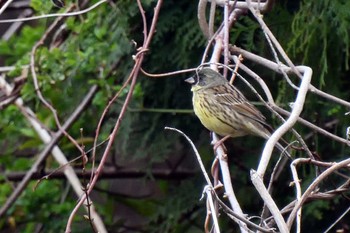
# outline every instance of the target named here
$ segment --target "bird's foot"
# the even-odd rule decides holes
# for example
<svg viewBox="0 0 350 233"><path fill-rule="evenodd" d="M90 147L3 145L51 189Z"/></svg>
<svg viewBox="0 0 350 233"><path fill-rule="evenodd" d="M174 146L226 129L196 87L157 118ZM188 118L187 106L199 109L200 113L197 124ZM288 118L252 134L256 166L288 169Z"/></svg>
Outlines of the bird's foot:
<svg viewBox="0 0 350 233"><path fill-rule="evenodd" d="M214 147L213 145L213 150L216 151L219 146L223 146L221 147L225 150L223 151L226 151L226 149L223 143L223 142L229 138L230 136L228 135L224 137L219 140L220 141L215 142Z"/></svg>

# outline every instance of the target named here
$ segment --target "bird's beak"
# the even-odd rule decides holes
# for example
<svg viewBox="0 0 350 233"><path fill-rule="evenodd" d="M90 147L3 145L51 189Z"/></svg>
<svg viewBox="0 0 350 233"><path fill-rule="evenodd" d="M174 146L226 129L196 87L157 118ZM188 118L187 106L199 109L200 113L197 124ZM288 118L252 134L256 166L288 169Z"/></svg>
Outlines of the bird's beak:
<svg viewBox="0 0 350 233"><path fill-rule="evenodd" d="M188 83L193 84L195 83L195 81L194 77L189 77L191 78L187 78L186 80L183 80Z"/></svg>

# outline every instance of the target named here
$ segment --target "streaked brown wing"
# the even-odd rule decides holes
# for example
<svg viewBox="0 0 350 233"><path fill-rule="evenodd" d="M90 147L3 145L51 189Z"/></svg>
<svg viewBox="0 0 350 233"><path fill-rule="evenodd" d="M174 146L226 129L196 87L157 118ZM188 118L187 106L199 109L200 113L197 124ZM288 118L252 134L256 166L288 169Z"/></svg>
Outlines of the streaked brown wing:
<svg viewBox="0 0 350 233"><path fill-rule="evenodd" d="M236 111L238 113L243 115L248 118L261 123L261 124L266 125L265 118L258 109L251 104L244 96L240 91L233 86L229 84L225 84L227 85L222 86L224 85L218 86L213 88L214 95L218 104L224 105L232 109L232 111Z"/></svg>

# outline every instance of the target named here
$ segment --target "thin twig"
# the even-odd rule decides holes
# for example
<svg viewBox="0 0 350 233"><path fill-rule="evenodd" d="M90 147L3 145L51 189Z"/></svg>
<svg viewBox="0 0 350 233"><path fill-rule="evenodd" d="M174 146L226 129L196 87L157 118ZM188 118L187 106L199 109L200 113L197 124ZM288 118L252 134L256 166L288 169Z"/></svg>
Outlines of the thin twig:
<svg viewBox="0 0 350 233"><path fill-rule="evenodd" d="M259 193L260 197L263 199L265 204L266 204L270 211L273 216L274 220L275 220L280 231L281 232L286 233L284 232L289 232L288 229L286 222L284 220L282 215L273 199L266 189L262 180L262 176L258 175L260 174L253 170L251 170L251 180L254 185L254 186Z"/></svg>
<svg viewBox="0 0 350 233"><path fill-rule="evenodd" d="M211 186L213 188L212 182L211 181L206 171L205 167L203 163L200 155L194 144L191 140L186 134L179 130L175 128L169 127L165 127L166 130L169 130L174 131L182 135L187 141L191 146L193 151L194 151L195 155L200 167L204 177L207 183L207 185Z"/></svg>
<svg viewBox="0 0 350 233"><path fill-rule="evenodd" d="M289 229L291 229L294 220L297 213L299 209L318 185L322 181L326 178L331 174L340 168L348 166L350 163L350 159L347 159L335 164L334 165L327 169L316 178L309 186L298 201L296 203L290 215L289 216L287 223Z"/></svg>
<svg viewBox="0 0 350 233"><path fill-rule="evenodd" d="M242 55L239 55L237 59L238 60L234 59L235 63L236 63L235 68L232 74L232 78L231 76L229 83L230 81L230 83L232 86L238 72L239 67L241 64L243 60L243 59Z"/></svg>
<svg viewBox="0 0 350 233"><path fill-rule="evenodd" d="M32 175L38 171L38 169L42 163L48 156L52 149L63 136L64 136L63 131L59 131L52 136L52 140L46 146L42 152L38 155L36 160L19 184L16 187L16 188L6 200L6 201L2 206L0 210L0 219L13 204L23 191L31 179ZM88 105L92 99L97 90L97 85L90 88L88 94L84 98L80 104L76 107L74 112L70 116L64 124L63 123L62 129L67 130L73 124L83 111Z"/></svg>
<svg viewBox="0 0 350 233"><path fill-rule="evenodd" d="M337 220L332 223L323 233L328 233L338 222L344 218L344 216L350 212L350 206L341 214L342 215L338 217Z"/></svg>
<svg viewBox="0 0 350 233"><path fill-rule="evenodd" d="M258 8L261 12L264 12L268 10L271 6L271 0L267 0L267 1L262 3L259 1L257 2L255 1L249 4L252 6L256 9ZM248 9L248 5L245 1L241 1L233 0L232 1L228 1L230 6L233 6L240 9ZM224 7L227 1L228 0L215 0L217 5Z"/></svg>
<svg viewBox="0 0 350 233"><path fill-rule="evenodd" d="M221 145L216 150L215 152L219 160L220 165L220 169L224 186L225 192L225 194L227 197L233 210L238 213L242 215L244 214L241 208L233 189L229 166L228 164L227 155L224 151ZM213 134L213 142L211 142L215 145L219 140L218 136L214 133ZM238 221L239 225L242 225L239 223Z"/></svg>
<svg viewBox="0 0 350 233"><path fill-rule="evenodd" d="M294 73L301 77L301 75L299 71L296 68L292 61L291 61L286 53L278 41L270 30L265 23L260 14L257 14L256 10L255 9L252 5L251 0L246 0L248 7L250 11L254 16L258 22L261 26L261 27L265 34L266 33L276 48L288 65L292 69Z"/></svg>
<svg viewBox="0 0 350 233"><path fill-rule="evenodd" d="M211 1L209 17L209 38L213 38L214 32L214 25L215 19L216 5L216 1Z"/></svg>
<svg viewBox="0 0 350 233"><path fill-rule="evenodd" d="M260 85L262 89L263 89L268 100L267 104L265 101L258 93L253 87L250 83L237 73L241 80L243 80L247 85L255 94L264 104L269 110L283 122L285 122L285 120L280 114L279 115L275 109L276 108L281 108L277 106L268 87L262 78L259 76L254 72L247 67L241 63L240 67L244 72L248 74L256 80ZM298 140L306 151L310 158L314 158L311 152L303 139L300 135L296 130L292 129L293 134L297 137ZM233 56L233 60L237 63L238 63L238 58L235 56ZM298 117L299 121L300 117ZM286 110L283 111L287 112Z"/></svg>
<svg viewBox="0 0 350 233"><path fill-rule="evenodd" d="M35 63L35 55L37 50L40 46L44 44L44 41L48 38L50 34L57 26L61 21L64 18L60 17L55 20L50 26L38 42L34 45L30 54L30 68L34 85L35 90L37 95L42 103L48 108L50 109L55 120L57 126L59 130L63 132L63 133L75 146L81 153L82 154L84 154L84 152L74 138L63 129L58 116L57 113L56 109L45 99L41 91L40 90L40 86L37 77ZM70 11L74 9L76 7L73 5L66 11Z"/></svg>
<svg viewBox="0 0 350 233"><path fill-rule="evenodd" d="M350 146L350 141L333 134L329 132L318 126L317 126L310 122L300 117L297 118L298 122L308 127L325 136L330 138L335 141L339 142L348 146ZM275 105L271 107L279 113L288 116L290 116L290 112L287 111L283 109L276 105Z"/></svg>
<svg viewBox="0 0 350 233"><path fill-rule="evenodd" d="M201 29L204 36L208 39L210 38L209 27L209 26L206 19L206 10L207 0L199 0L197 12L198 21L200 28Z"/></svg>
<svg viewBox="0 0 350 233"><path fill-rule="evenodd" d="M12 0L7 0L0 9L0 15L4 12L9 5L14 1Z"/></svg>
<svg viewBox="0 0 350 233"><path fill-rule="evenodd" d="M182 70L169 72L165 73L157 74L152 74L147 72L141 68L142 69L140 69L143 74L149 77L154 78L161 78L171 76L187 73L196 71L197 68L184 69Z"/></svg>
<svg viewBox="0 0 350 233"><path fill-rule="evenodd" d="M297 97L293 108L290 116L285 123L282 124L271 136L267 142L265 147L258 167L257 172L263 178L268 164L270 160L271 154L274 146L277 142L282 136L284 134L295 124L303 108L303 107L308 89L308 86L311 80L312 72L311 68L307 67L299 66L298 69L304 71L303 77Z"/></svg>
<svg viewBox="0 0 350 233"><path fill-rule="evenodd" d="M28 21L41 19L55 17L63 17L76 16L87 13L88 12L94 9L100 5L106 2L108 2L108 0L102 0L100 1L88 8L80 11L68 13L60 13L50 14L39 16L30 17L26 18L16 19L12 19L0 20L0 24L3 23L4 23L23 22Z"/></svg>
<svg viewBox="0 0 350 233"><path fill-rule="evenodd" d="M291 172L292 170L292 175L294 183L293 183L296 189L296 200L299 201L301 197L302 194L301 187L300 183L301 181L298 176L298 173L296 167L298 163L298 159L296 159L290 164ZM301 216L302 208L300 208L297 213L297 219L296 224L297 222L296 232L299 233L300 233L301 227Z"/></svg>
<svg viewBox="0 0 350 233"><path fill-rule="evenodd" d="M214 230L215 233L220 233L219 222L218 224L218 219L215 206L213 199L212 192L214 192L214 191L210 185L207 185L204 189L205 194L206 192L208 202L209 204L209 210L211 214L213 220Z"/></svg>
<svg viewBox="0 0 350 233"><path fill-rule="evenodd" d="M129 77L133 77L132 78L130 86L129 91L125 99L124 105L122 107L118 118L110 135L110 139L103 154L99 165L96 171L96 173L91 182L87 191L87 195L92 191L107 160L108 156L120 127L121 123L126 111L128 104L131 99L136 83L137 79L144 57L144 52L147 51L155 31L155 28L157 23L161 5L163 1L159 0L155 8L151 26L149 30L148 37L144 39L143 45L135 57L135 63L133 68L130 73ZM83 196L79 201L76 206L72 211L68 220L66 227L66 233L71 232L71 226L75 215L87 196ZM140 8L141 15L144 14L143 10L144 9Z"/></svg>
<svg viewBox="0 0 350 233"><path fill-rule="evenodd" d="M226 79L227 77L227 70L226 66L228 65L229 61L229 47L228 49L229 41L229 5L227 0L224 7L224 24L223 35L224 49L223 54L224 52L224 68L223 75Z"/></svg>
<svg viewBox="0 0 350 233"><path fill-rule="evenodd" d="M231 52L232 52L237 55L242 54L244 58L252 61L263 66L272 70L278 73L282 73L281 70L284 70L287 74L289 73L293 73L292 69L283 64L277 64L267 59L254 54L242 49L235 46L231 46L230 48ZM311 84L309 86L309 91L314 94L318 95L321 97L344 106L348 108L350 108L350 102L349 102L337 97L322 91L318 89Z"/></svg>
<svg viewBox="0 0 350 233"><path fill-rule="evenodd" d="M204 165L202 161L199 153L197 149L191 139L184 133L182 131L175 128L167 127L165 127L165 129L174 131L182 135L187 141L191 146L191 147L194 152L202 172L205 179L208 185L212 187L212 183L207 173ZM214 197L215 195L215 200L217 200L221 206L225 209L225 212L227 212L235 218L235 221L239 220L252 227L263 232L273 232L272 230L266 229L259 226L251 222L244 217L244 216L232 211L229 207L224 204L217 195L216 192L213 192Z"/></svg>

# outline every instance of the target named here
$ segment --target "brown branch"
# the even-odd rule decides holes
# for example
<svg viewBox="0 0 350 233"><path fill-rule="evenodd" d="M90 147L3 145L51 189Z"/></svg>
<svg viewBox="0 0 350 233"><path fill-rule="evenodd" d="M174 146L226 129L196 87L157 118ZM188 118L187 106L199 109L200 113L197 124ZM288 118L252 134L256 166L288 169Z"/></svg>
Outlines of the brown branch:
<svg viewBox="0 0 350 233"><path fill-rule="evenodd" d="M289 217L288 218L287 225L290 230L295 219L297 211L302 207L302 206L318 185L319 183L337 170L344 167L348 166L350 163L350 159L346 159L338 163L333 163L335 164L327 169L316 178L308 187L299 200L297 200L295 205Z"/></svg>
<svg viewBox="0 0 350 233"><path fill-rule="evenodd" d="M165 73L157 74L152 74L147 72L141 68L142 69L140 69L143 74L149 77L154 78L161 78L171 76L177 75L185 73L193 72L196 71L197 68L184 69L182 70L174 71Z"/></svg>
<svg viewBox="0 0 350 233"><path fill-rule="evenodd" d="M150 172L138 169L118 169L118 170L114 167L105 167L100 174L100 179L119 179L142 178L150 175L153 177L158 179L171 180L180 180L193 176L198 173L194 170L182 169L173 171L172 169L152 169ZM66 179L65 175L63 171L49 170L43 173L39 171L34 172L30 178L32 180L36 180L49 175L50 179ZM27 172L13 172L5 174L7 180L15 182L21 181L25 176ZM80 169L74 169L74 173L75 172L79 178L83 178L84 175L92 173L95 173L96 169L94 170L87 170L84 172ZM1 180L0 183L4 183Z"/></svg>
<svg viewBox="0 0 350 233"><path fill-rule="evenodd" d="M321 192L311 193L305 200L304 204L306 204L310 203L315 200L330 200L337 196L341 195L344 193L349 191L350 182L348 179L344 184L339 186L339 188L325 192ZM290 212L291 212L297 201L298 200L294 200L284 207L281 211L282 214L285 215ZM275 223L274 218L273 220L272 216L265 219L264 219L266 223L267 221L269 226L273 226Z"/></svg>
<svg viewBox="0 0 350 233"><path fill-rule="evenodd" d="M207 0L200 0L198 4L198 11L197 9L198 15L197 13L198 21L201 31L208 40L210 35L209 30L209 26L207 22L206 15L206 10Z"/></svg>
<svg viewBox="0 0 350 233"><path fill-rule="evenodd" d="M0 219L13 204L21 194L29 182L33 174L37 172L39 167L49 154L51 150L64 135L63 131L59 131L53 135L51 141L37 157L37 159L30 169L26 174L23 179L12 193L7 199L3 205L0 210ZM92 99L97 90L97 85L92 86L87 94L82 101L68 119L62 127L62 129L67 130L73 124L83 111L88 105Z"/></svg>
<svg viewBox="0 0 350 233"><path fill-rule="evenodd" d="M310 128L323 135L341 143L346 144L344 145L350 146L350 141L347 140L331 133L321 128L306 120L300 117L298 117L298 122ZM275 106L271 107L281 114L288 116L291 114L287 111L277 106Z"/></svg>
<svg viewBox="0 0 350 233"><path fill-rule="evenodd" d="M70 136L62 126L58 117L56 109L45 99L40 90L39 84L35 68L35 55L38 48L42 45L43 45L46 40L54 30L64 18L63 17L59 17L54 21L46 31L39 41L34 45L30 54L30 68L34 85L37 95L42 103L48 108L49 108L53 115L57 126L59 130L63 132L63 133L75 146L80 152L83 156L85 154L84 153L83 149L82 149L74 138ZM68 12L72 11L75 7L75 5L71 5L71 7L65 12Z"/></svg>
<svg viewBox="0 0 350 233"><path fill-rule="evenodd" d="M95 174L92 179L86 194L90 194L96 183L99 177L99 175L102 171L116 137L117 133L118 132L123 118L127 109L128 104L131 99L133 92L137 79L144 57L145 51L147 51L154 33L155 29L157 23L161 5L163 1L159 0L155 8L151 26L148 35L147 39L145 38L142 48L140 48L138 53L135 56L135 63L133 68L129 75L129 79L132 78L128 94L127 95L124 104L121 109L120 114L115 125L111 134L110 135L110 139L107 145ZM83 196L79 201L76 206L72 211L67 223L66 228L66 232L71 232L71 226L74 217L80 207L83 203L87 197ZM142 16L144 13L142 7L140 7L140 12ZM142 4L138 3L139 7Z"/></svg>
<svg viewBox="0 0 350 233"><path fill-rule="evenodd" d="M288 67L283 64L278 64L267 59L247 51L236 46L230 46L230 51L237 55L243 54L242 55L244 58L254 62L272 70L278 73L282 73L282 69L287 73L292 73L292 69ZM320 96L324 98L349 108L350 108L350 102L344 100L329 94L318 89L311 84L310 83L309 88L310 92Z"/></svg>

